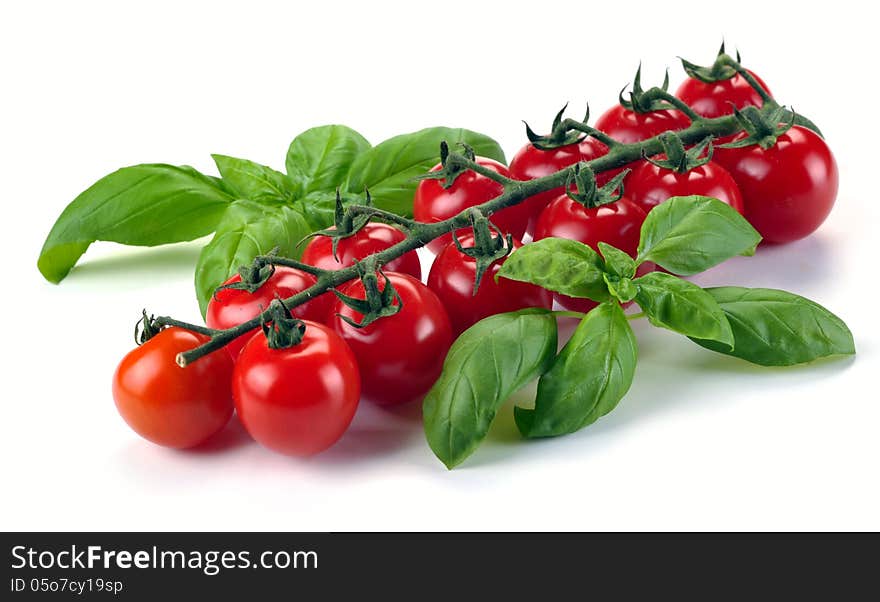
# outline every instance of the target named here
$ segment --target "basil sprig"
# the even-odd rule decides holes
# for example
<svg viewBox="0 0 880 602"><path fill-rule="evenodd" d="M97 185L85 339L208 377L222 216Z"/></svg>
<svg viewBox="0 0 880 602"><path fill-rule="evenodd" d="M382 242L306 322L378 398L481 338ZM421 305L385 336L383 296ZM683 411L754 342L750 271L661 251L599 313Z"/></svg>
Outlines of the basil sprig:
<svg viewBox="0 0 880 602"><path fill-rule="evenodd" d="M203 248L196 267L195 288L203 315L213 291L242 265L250 262L253 256L278 247L283 255L295 258L302 252L297 243L310 233L331 226L337 187L346 201L363 198L364 188L369 188L376 206L407 216L412 215L412 200L417 181L414 177L425 173L437 162L438 148L443 140L451 146L464 142L478 154L503 162L505 154L495 140L471 130L436 127L394 137L373 147L361 134L343 125L327 125L306 130L290 143L285 162L286 173L251 161L225 155L213 155L221 178L207 176L190 167L161 164L146 164L126 167L105 176L73 200L62 213L48 235L38 259L38 268L47 280L56 283L64 279L93 241L109 241L128 245L153 246L192 240L214 233L213 239Z"/></svg>
<svg viewBox="0 0 880 602"><path fill-rule="evenodd" d="M680 333L705 348L764 366L788 366L831 356L856 353L851 332L839 317L812 301L784 291L730 287L705 289L673 275L655 271L635 278L638 265L651 261L679 275L696 274L735 256L753 254L761 237L738 212L716 199L694 196L673 198L652 209L643 225L637 258L602 242L598 252L578 242L551 238L524 246L510 255L495 277L532 283L566 295L596 300L600 305L586 314L560 353L545 355L551 331L552 312L503 314L486 319L464 333L445 361L442 375L425 400L424 423L433 452L451 468L476 449L505 397L535 376L539 376L534 408L516 407L513 414L520 432L530 438L564 435L588 426L615 408L632 384L638 354L636 339L621 305L633 299L652 325ZM532 332L500 328L507 322L525 326L525 316L530 316ZM488 350L505 349L504 357ZM532 362L520 360L527 354Z"/></svg>

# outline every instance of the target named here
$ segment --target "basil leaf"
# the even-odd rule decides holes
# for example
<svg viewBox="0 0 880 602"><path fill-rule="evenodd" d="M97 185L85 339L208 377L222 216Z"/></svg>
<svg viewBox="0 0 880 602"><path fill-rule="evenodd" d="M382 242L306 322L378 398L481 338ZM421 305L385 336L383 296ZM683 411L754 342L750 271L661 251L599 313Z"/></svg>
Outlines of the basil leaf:
<svg viewBox="0 0 880 602"><path fill-rule="evenodd" d="M292 205L302 212L314 231L321 230L333 225L335 220L336 195L335 191L313 191ZM348 193L341 193L344 208L352 204L361 204L365 201L363 195L355 195Z"/></svg>
<svg viewBox="0 0 880 602"><path fill-rule="evenodd" d="M718 287L705 289L717 302L728 318L736 342L732 350L715 342L693 338L694 342L708 349L740 358L755 364L766 366L788 366L812 361L821 358L836 355L851 355L856 352L851 332L841 319L820 305L806 298L784 291L772 289L732 287Z"/></svg>
<svg viewBox="0 0 880 602"><path fill-rule="evenodd" d="M347 191L361 195L368 188L377 207L405 216L412 216L412 205L414 193L418 182L416 178L426 173L439 162L439 149L441 141L446 141L453 150L460 141L470 145L477 155L504 162L504 154L497 142L487 136L469 130L435 127L393 137L359 155L352 165L346 186Z"/></svg>
<svg viewBox="0 0 880 602"><path fill-rule="evenodd" d="M161 164L143 164L120 169L102 178L74 199L60 215L44 242L38 261L38 269L48 281L58 283L66 276L92 242L100 240L140 246L153 246L196 239L212 232L232 199L216 181L190 167Z"/></svg>
<svg viewBox="0 0 880 602"><path fill-rule="evenodd" d="M251 161L218 154L211 155L224 181L238 198L263 202L280 202L289 201L297 197L300 193L299 187L290 177L271 168Z"/></svg>
<svg viewBox="0 0 880 602"><path fill-rule="evenodd" d="M343 185L350 168L355 159L371 147L370 143L359 133L345 125L327 125L309 129L297 136L290 144L286 159L287 174L301 185L302 195L315 191L333 191Z"/></svg>
<svg viewBox="0 0 880 602"><path fill-rule="evenodd" d="M601 257L589 246L579 242L560 238L547 238L523 246L515 251L507 258L496 276L535 284L547 289L573 297L586 298L601 302L610 298L604 278L604 263Z"/></svg>
<svg viewBox="0 0 880 602"><path fill-rule="evenodd" d="M664 328L689 336L716 341L731 348L734 344L734 336L725 314L712 295L692 283L662 272L652 272L633 281L638 289L635 299L653 325Z"/></svg>
<svg viewBox="0 0 880 602"><path fill-rule="evenodd" d="M701 272L737 255L753 255L761 238L757 231L735 210L728 205L716 199L699 196L671 197L650 211L642 226L637 262L651 261L674 273L681 275L691 275Z"/></svg>
<svg viewBox="0 0 880 602"><path fill-rule="evenodd" d="M606 271L620 278L633 278L636 271L636 263L630 255L623 251L615 247L604 242L599 242L598 247L604 259L604 263Z"/></svg>
<svg viewBox="0 0 880 602"><path fill-rule="evenodd" d="M230 205L218 226L214 237L203 249L199 257L195 273L195 284L198 301L203 315L216 288L237 271L240 266L250 263L255 256L266 253L279 246L279 255L296 258L302 253L297 244L311 232L311 227L299 211L284 205L269 205L246 200L239 200Z"/></svg>
<svg viewBox="0 0 880 602"><path fill-rule="evenodd" d="M616 303L602 303L585 316L548 371L539 379L535 409L515 408L515 420L522 434L530 438L562 435L576 431L592 423L612 410L626 393L632 382L637 360L637 345L635 336L620 306Z"/></svg>
<svg viewBox="0 0 880 602"><path fill-rule="evenodd" d="M435 455L450 469L470 456L486 435L500 405L514 392L546 370L552 361L557 347L557 326L553 314L541 308L531 308L515 312L495 315L480 321L462 334L453 344L445 361L442 374L425 398L423 409L425 433L429 444Z"/></svg>

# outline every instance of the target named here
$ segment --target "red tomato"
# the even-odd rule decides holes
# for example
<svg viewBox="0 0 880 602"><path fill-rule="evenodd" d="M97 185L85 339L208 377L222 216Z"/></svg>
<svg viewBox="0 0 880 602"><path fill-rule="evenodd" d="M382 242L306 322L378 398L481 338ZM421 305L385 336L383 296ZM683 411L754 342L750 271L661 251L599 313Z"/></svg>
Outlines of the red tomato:
<svg viewBox="0 0 880 602"><path fill-rule="evenodd" d="M440 180L422 180L417 187L414 199L414 217L417 222L432 223L450 218L470 207L482 204L499 196L503 191L502 185L484 176L469 170L458 175L451 187L444 189ZM490 221L505 233L510 233L517 238L522 238L529 220L529 207L522 202L490 216ZM504 165L492 159L477 157L475 162L504 176L510 177L510 173ZM427 247L436 254L451 241L451 235L447 234L428 243ZM437 164L431 171L440 171L441 165ZM461 229L460 233L465 233L468 229Z"/></svg>
<svg viewBox="0 0 880 602"><path fill-rule="evenodd" d="M582 160L581 143L571 144L548 150L542 150L529 143L520 149L510 162L510 173L513 178L522 181L535 179L550 175L559 171ZM528 209L529 220L526 231L532 232L538 215L547 204L563 192L563 186L532 196L520 204Z"/></svg>
<svg viewBox="0 0 880 602"><path fill-rule="evenodd" d="M265 310L276 296L284 299L303 291L316 283L316 277L297 269L278 265L271 277L258 289L253 293L238 289L223 289L217 292L208 305L206 315L206 323L210 328L225 329L236 326L258 315ZM316 321L322 321L326 319L334 298L333 293L326 293L290 310L295 317ZM246 334L230 342L226 348L233 358L237 358L241 350L252 335ZM227 284L241 281L241 276L237 274L226 280Z"/></svg>
<svg viewBox="0 0 880 602"><path fill-rule="evenodd" d="M396 289L403 303L402 309L394 315L381 318L365 327L356 328L345 322L339 315L361 322L363 316L337 299L334 309L333 327L349 345L357 358L361 373L364 397L378 404L391 405L412 401L424 395L436 380L453 339L449 317L436 295L422 283L408 275L390 272L384 274ZM346 295L362 299L366 297L363 282L359 280L351 282L342 292ZM386 280L380 277L380 287L383 291Z"/></svg>
<svg viewBox="0 0 880 602"><path fill-rule="evenodd" d="M671 197L680 196L698 195L716 198L736 209L739 213L743 213L743 201L737 184L726 170L711 160L710 162L683 173L645 162L628 177L626 191L627 197L637 204L647 213L656 206Z"/></svg>
<svg viewBox="0 0 880 602"><path fill-rule="evenodd" d="M328 270L340 269L353 265L356 260L361 260L370 255L384 250L406 239L405 234L399 229L387 224L370 222L353 235L339 240L336 255L340 261L333 257L331 237L317 236L310 240L303 252L302 259L304 263ZM421 265L416 251L411 251L391 261L382 268L386 270L405 273L421 279Z"/></svg>
<svg viewBox="0 0 880 602"><path fill-rule="evenodd" d="M744 215L763 237L765 241L772 243L785 243L800 239L812 233L823 223L834 205L838 188L838 170L834 157L824 140L812 131L796 125L780 136L774 146L766 150L757 145L734 149L717 148L714 159L727 169L739 186L744 202ZM733 140L741 139L746 134L740 133Z"/></svg>
<svg viewBox="0 0 880 602"><path fill-rule="evenodd" d="M548 309L552 308L552 296L550 292L535 285L502 278L496 282L494 277L504 263L504 259L495 262L484 272L477 295L473 296L473 288L476 271L476 261L458 250L454 243L450 243L439 254L432 265L427 286L435 292L447 310L456 336L480 320L495 314L509 312L530 307L543 307ZM473 234L461 237L462 247L474 246ZM523 246L519 241L513 241L514 250Z"/></svg>
<svg viewBox="0 0 880 602"><path fill-rule="evenodd" d="M232 387L237 413L248 433L261 445L286 455L309 456L321 452L335 443L346 431L356 411L360 396L360 378L355 357L351 350L339 336L325 325L310 321L304 321L306 327L302 342L289 348L271 349L262 332L252 336L242 351L232 376Z"/></svg>
<svg viewBox="0 0 880 602"><path fill-rule="evenodd" d="M645 212L637 205L624 196L617 201L593 208L588 208L564 195L562 195L550 203L540 216L535 231L535 240L552 237L562 238L579 241L588 245L598 252L598 242L604 242L626 252L636 258L641 226L646 216ZM591 300L568 297L554 292L554 297L561 306L573 311L587 312L598 305ZM653 264L647 262L638 267L637 277L656 269Z"/></svg>
<svg viewBox="0 0 880 602"><path fill-rule="evenodd" d="M748 106L760 107L763 103L761 97L748 83L741 75L737 74L732 78L712 83L706 83L694 78L687 78L680 86L676 92L676 96L688 104L695 112L704 117L711 118L732 114L734 105L738 110ZM762 79L752 72L748 71L769 94L769 89Z"/></svg>
<svg viewBox="0 0 880 602"><path fill-rule="evenodd" d="M691 123L689 118L684 114L675 110L663 110L641 113L630 110L618 104L601 115L596 122L595 127L620 142L627 143L639 142L653 137L665 131L675 131L687 128Z"/></svg>
<svg viewBox="0 0 880 602"><path fill-rule="evenodd" d="M132 429L146 439L159 445L172 448L190 448L203 442L223 428L232 416L233 405L230 385L234 362L226 352L214 352L183 368L176 363L176 354L190 350L208 341L208 337L176 327L171 327L163 330L125 356L114 373L112 389L116 406L121 416Z"/></svg>
<svg viewBox="0 0 880 602"><path fill-rule="evenodd" d="M583 140L580 144L581 158L582 161L591 161L607 154L609 149L605 144L594 138L588 137ZM595 174L597 186L603 186L627 167L620 167Z"/></svg>

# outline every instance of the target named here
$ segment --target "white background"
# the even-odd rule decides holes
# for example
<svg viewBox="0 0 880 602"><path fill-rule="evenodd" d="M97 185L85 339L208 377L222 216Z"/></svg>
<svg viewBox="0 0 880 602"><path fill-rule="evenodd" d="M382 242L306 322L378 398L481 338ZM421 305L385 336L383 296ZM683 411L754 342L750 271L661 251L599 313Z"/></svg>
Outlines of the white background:
<svg viewBox="0 0 880 602"><path fill-rule="evenodd" d="M185 3L5 3L0 11L0 169L2 173L2 413L0 417L0 529L386 530L530 529L879 529L880 523L877 285L877 111L855 105L877 100L873 19L839 1L832 13L811 3L741 2L677 8L666 4L561 2L487 3L446 1L437 3ZM199 318L191 278L199 243L141 251L97 243L60 287L45 283L34 266L44 236L63 207L90 183L118 167L143 162L187 163L214 174L209 152L227 153L280 167L292 136L316 124L345 122L376 142L394 134L438 124L474 128L498 138L510 157L524 141L521 118L542 130L566 100L578 116L589 98L596 115L610 105L642 60L646 84L658 83L668 65L676 86L682 75L675 56L710 62L723 35L742 50L744 61L765 78L778 97L819 122L840 163L841 187L837 207L828 222L810 239L731 262L698 279L700 283L781 287L813 298L840 314L856 334L857 358L786 370L760 369L701 350L685 340L638 325L641 358L635 384L616 412L578 434L552 441L521 442L506 407L486 444L460 468L449 472L433 457L422 436L418 406L393 413L362 406L350 431L333 450L310 460L289 459L262 450L233 425L209 450L177 452L160 449L134 436L115 412L110 393L111 373L131 344L131 327L142 307L190 320Z"/></svg>

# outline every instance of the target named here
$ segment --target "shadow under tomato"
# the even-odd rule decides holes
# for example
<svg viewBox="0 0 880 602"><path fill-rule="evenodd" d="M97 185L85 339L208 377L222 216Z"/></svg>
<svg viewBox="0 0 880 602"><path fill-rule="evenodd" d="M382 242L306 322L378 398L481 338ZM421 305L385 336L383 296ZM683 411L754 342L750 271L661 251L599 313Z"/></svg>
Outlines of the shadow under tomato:
<svg viewBox="0 0 880 602"><path fill-rule="evenodd" d="M226 426L219 432L198 446L188 449L182 450L178 450L178 453L194 456L205 455L213 455L231 452L255 443L234 414Z"/></svg>

